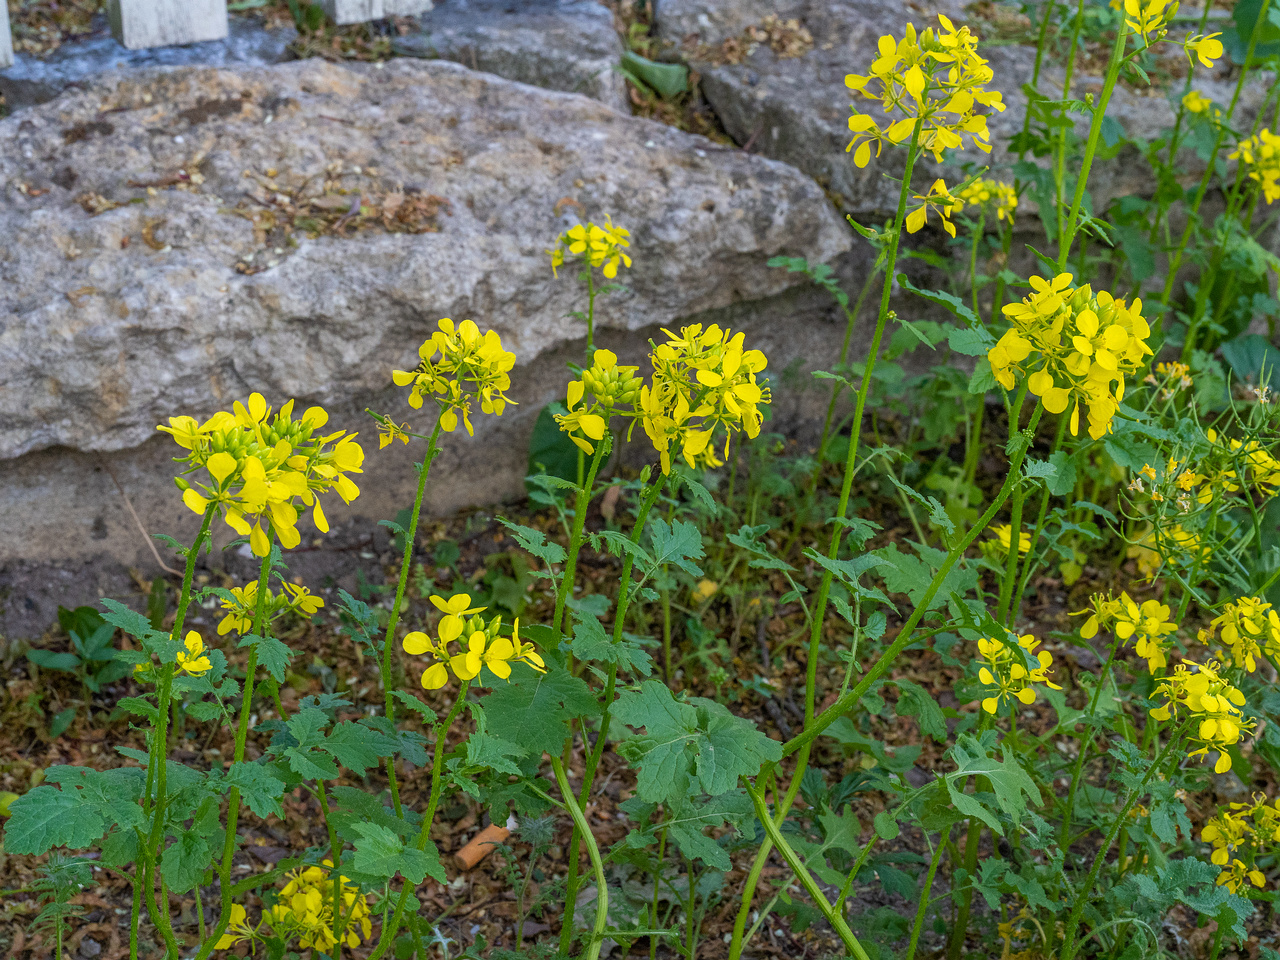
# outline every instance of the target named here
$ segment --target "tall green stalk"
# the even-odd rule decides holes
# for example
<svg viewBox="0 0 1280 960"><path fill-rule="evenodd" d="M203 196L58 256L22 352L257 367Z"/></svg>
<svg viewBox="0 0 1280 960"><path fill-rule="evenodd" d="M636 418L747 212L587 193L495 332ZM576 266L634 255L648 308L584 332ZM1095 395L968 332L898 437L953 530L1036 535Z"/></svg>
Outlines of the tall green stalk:
<svg viewBox="0 0 1280 960"><path fill-rule="evenodd" d="M388 722L395 723L395 702L391 670L392 653L411 566L421 509L430 468L439 451L437 444L441 431L441 416L437 415L436 423L430 438L427 451L419 470L419 480L412 509L409 527L406 533L398 583L384 639L384 648L380 668L384 692L384 712ZM394 757L387 757L385 765L394 808L398 817L403 816L394 765Z"/></svg>
<svg viewBox="0 0 1280 960"><path fill-rule="evenodd" d="M886 272L876 324L857 396L836 519L840 520L846 517L856 466L865 406L888 318L897 258L911 187L911 179L918 153L922 121L917 121L913 128L886 260ZM813 610L807 665L804 713L805 727L809 726L815 715L817 673L826 608L833 579L832 571L825 567ZM730 960L740 957L743 946L742 939L758 880L772 847L772 839L766 837L751 868L743 894L743 902L736 917L730 949ZM797 760L791 783L783 801L777 805L776 824L766 826L766 831L782 823L797 794L810 755L807 743ZM834 561L838 556L844 528L838 521L834 526L827 556Z"/></svg>

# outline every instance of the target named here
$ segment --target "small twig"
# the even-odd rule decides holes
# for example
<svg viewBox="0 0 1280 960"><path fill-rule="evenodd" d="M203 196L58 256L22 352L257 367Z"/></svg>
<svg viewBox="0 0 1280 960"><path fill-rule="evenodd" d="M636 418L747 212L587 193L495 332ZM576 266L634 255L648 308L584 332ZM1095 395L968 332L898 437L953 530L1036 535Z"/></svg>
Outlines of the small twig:
<svg viewBox="0 0 1280 960"><path fill-rule="evenodd" d="M104 468L121 494L127 509L151 551L156 561L163 570L171 575L181 577L183 572L174 569L166 564L161 557L152 538L141 521L124 489L115 474L107 459L103 457L101 461Z"/></svg>

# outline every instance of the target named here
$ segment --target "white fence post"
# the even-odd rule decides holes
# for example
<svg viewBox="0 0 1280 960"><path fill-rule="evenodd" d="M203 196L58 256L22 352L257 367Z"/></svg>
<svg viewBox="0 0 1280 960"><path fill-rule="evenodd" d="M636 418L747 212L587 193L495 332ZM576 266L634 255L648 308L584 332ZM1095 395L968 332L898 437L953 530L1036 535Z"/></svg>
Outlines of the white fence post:
<svg viewBox="0 0 1280 960"><path fill-rule="evenodd" d="M6 0L0 0L0 70L13 65L14 59L12 42Z"/></svg>
<svg viewBox="0 0 1280 960"><path fill-rule="evenodd" d="M140 49L161 46L180 45L227 38L228 32L226 0L109 0L108 13L113 35L127 49Z"/></svg>
<svg viewBox="0 0 1280 960"><path fill-rule="evenodd" d="M408 16L422 14L430 11L433 6L432 0L320 0L320 4L327 15L339 25L344 25L386 18L392 16Z"/></svg>

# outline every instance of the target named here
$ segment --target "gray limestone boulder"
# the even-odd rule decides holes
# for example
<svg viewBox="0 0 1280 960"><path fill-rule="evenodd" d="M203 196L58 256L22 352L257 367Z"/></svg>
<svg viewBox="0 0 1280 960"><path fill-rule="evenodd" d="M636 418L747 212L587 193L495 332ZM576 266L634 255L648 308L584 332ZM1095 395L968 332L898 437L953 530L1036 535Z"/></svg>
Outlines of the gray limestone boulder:
<svg viewBox="0 0 1280 960"><path fill-rule="evenodd" d="M467 318L497 330L519 359L511 395L521 403L499 420L480 416L476 438L452 435L437 466L429 504L436 510L496 501L519 491L533 419L544 403L563 396L566 361L582 358L584 325L570 315L585 299L569 273L553 278L546 250L575 219L610 217L632 231L634 268L623 273L626 290L601 298L598 339L637 363L658 327L711 319L740 328L770 353L773 372L828 366L844 332L798 276L764 266L772 255L804 255L819 263L849 254L850 233L815 183L788 166L620 113L586 97L537 90L440 61L343 66L312 60L260 68L146 70L106 75L93 87L0 120L0 408L0 561L78 558L101 552L120 560L152 562L138 527L182 536L191 522L171 485L173 447L154 428L176 414L207 415L254 391L329 407L338 426L369 431L365 405L411 417L389 371L410 365L439 317ZM411 497L414 449L377 452L370 443L363 498L334 517L391 516ZM777 380L779 424L796 421L806 400Z"/></svg>
<svg viewBox="0 0 1280 960"><path fill-rule="evenodd" d="M617 70L623 50L609 10L595 0L443 0L420 18L420 31L392 42L397 55L449 60L512 80L555 90L585 94L624 111L628 109L625 84Z"/></svg>
<svg viewBox="0 0 1280 960"><path fill-rule="evenodd" d="M49 101L71 87L85 87L103 73L121 69L163 66L221 66L274 64L290 59L289 47L298 34L291 28L267 30L255 19L238 17L230 18L228 36L224 39L183 45L130 50L112 37L106 17L97 17L92 34L64 43L46 57L18 54L13 65L0 71L0 92L11 110Z"/></svg>
<svg viewBox="0 0 1280 960"><path fill-rule="evenodd" d="M897 205L898 185L886 177L901 177L904 150L887 149L880 160L859 171L847 151L851 95L843 80L848 73L867 73L881 35L901 36L907 21L922 27L937 24L936 15L943 12L959 25L968 19L959 0L934 0L902 6L877 0L656 0L657 27L669 53L687 56L702 75L702 89L730 136L758 153L787 162L813 176L846 212L870 219L890 215ZM926 185L936 176L945 176L950 184L962 179L959 163L986 165L1009 180L1012 158L1002 147L1009 136L1022 129L1026 101L1021 89L1033 77L1034 47L990 44L979 49L994 71L993 86L1002 92L1007 109L988 118L994 150L990 156L971 148L959 151L940 168L928 157L918 169L915 185ZM1150 139L1173 122L1173 112L1164 92L1138 92L1122 87L1116 90L1109 112L1131 136ZM1149 169L1127 150L1115 159L1095 165L1090 185L1097 201L1154 189ZM1230 99L1230 86L1210 77L1196 86L1223 104ZM1241 115L1252 116L1266 91L1260 83L1246 88ZM1076 97L1102 89L1098 78L1082 77L1072 88ZM1045 70L1044 90L1061 83L1061 75L1051 68ZM779 21L771 31L760 28L770 15ZM802 34L786 25L794 19Z"/></svg>

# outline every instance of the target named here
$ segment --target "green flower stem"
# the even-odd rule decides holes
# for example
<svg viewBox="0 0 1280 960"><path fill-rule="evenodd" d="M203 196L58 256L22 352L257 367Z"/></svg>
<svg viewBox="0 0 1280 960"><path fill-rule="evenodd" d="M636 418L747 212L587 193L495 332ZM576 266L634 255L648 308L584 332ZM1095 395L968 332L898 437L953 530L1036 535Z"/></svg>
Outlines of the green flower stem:
<svg viewBox="0 0 1280 960"><path fill-rule="evenodd" d="M550 761L566 808L572 817L576 832L585 838L597 885L596 914L591 938L584 955L585 960L597 960L607 926L608 894L602 859L598 847L581 808L568 782L564 767L558 758L550 756ZM571 914L574 907L574 901L566 900L566 915Z"/></svg>
<svg viewBox="0 0 1280 960"><path fill-rule="evenodd" d="M611 719L611 708L614 703L618 668L617 663L609 663L603 700L603 710L597 739L585 762L582 786L577 802L584 808L588 802L595 775L607 741ZM613 642L617 646L621 641L630 598L634 557L629 553L624 557L614 623ZM648 515L661 493L663 482L661 477L645 488L630 540L633 544L638 544L644 530ZM566 903L574 903L578 886L578 864L581 838L576 823L570 845L566 883ZM571 911L567 911L562 924L561 951L566 952L571 945L574 925Z"/></svg>
<svg viewBox="0 0 1280 960"><path fill-rule="evenodd" d="M1022 508L1025 495L1020 483L1013 489L1010 525L1010 546L1006 563L1006 570L1001 582L996 618L999 623L1005 623L1011 601L1018 557L1018 545L1020 537ZM1009 423L1010 441L1016 435L1022 411L1028 391L1027 383L1024 379L1012 408ZM1044 408L1037 404L1037 411Z"/></svg>
<svg viewBox="0 0 1280 960"><path fill-rule="evenodd" d="M220 881L221 899L219 920L194 960L204 960L225 931L230 921L232 902L231 866L237 845L237 825L241 797L238 788L233 786L229 791L227 820L222 861L218 871ZM246 669L241 708L235 739L233 762L243 762L256 675L258 648L256 644L251 647ZM266 597L271 566L271 550L261 561L253 626L253 633L260 636L265 618ZM269 543L275 539L271 535Z"/></svg>
<svg viewBox="0 0 1280 960"><path fill-rule="evenodd" d="M863 419L867 397L889 314L889 305L898 253L914 167L918 155L921 122L917 121L913 128L886 260L886 271L876 323L857 396L836 519L845 519L855 473ZM817 672L826 607L833 578L832 570L824 568L813 613L806 674L804 717L806 731L815 715ZM767 836L758 853L747 879L742 902L735 922L730 951L731 960L740 956L743 945L742 939L757 883L772 846L771 837ZM805 740L783 803L778 805L778 817L784 818L798 792L800 781L807 766L810 748ZM832 560L837 559L844 528L835 523L827 555ZM778 826L770 824L775 832Z"/></svg>
<svg viewBox="0 0 1280 960"><path fill-rule="evenodd" d="M594 306L597 294L594 282L594 275L593 270L588 262L585 270L586 274L588 291L587 332L586 355L588 360L592 360L594 349Z"/></svg>
<svg viewBox="0 0 1280 960"><path fill-rule="evenodd" d="M1092 743L1092 729L1086 725L1086 736L1081 742L1076 762L1071 776L1065 810L1059 836L1059 845L1065 851L1074 814L1075 797L1079 783L1082 777L1086 754ZM1117 654L1120 642L1119 637L1113 637L1107 660L1104 664L1091 698L1086 716L1091 720L1095 713L1102 689L1106 684L1111 667Z"/></svg>
<svg viewBox="0 0 1280 960"><path fill-rule="evenodd" d="M456 699L444 721L434 725L435 735L431 781L427 810L424 814L419 834L414 847L420 851L424 851L430 839L429 835L442 790L444 757L447 745L447 734L464 705L470 681L463 681ZM379 960L391 946L400 927L409 895L414 885L406 880L402 885L401 892L391 921L384 921L377 945L367 960Z"/></svg>
<svg viewBox="0 0 1280 960"><path fill-rule="evenodd" d="M1147 771L1138 787L1131 792L1102 845L1098 850L1085 881L1074 901L1065 925L1065 935L1062 947L1058 954L1059 960L1073 960L1077 947L1076 941L1079 923L1085 906L1093 893L1102 864L1130 811L1141 795L1146 784L1175 746L1180 743L1183 733L1189 724L1184 722L1172 736Z"/></svg>
<svg viewBox="0 0 1280 960"><path fill-rule="evenodd" d="M1065 271L1071 249L1079 229L1078 219L1091 169L1098 145L1102 125L1110 99L1116 86L1120 67L1123 61L1128 33L1127 19L1122 19L1111 54L1103 87L1098 101L1094 106L1092 120L1069 214L1060 234L1058 257L1058 273Z"/></svg>
<svg viewBox="0 0 1280 960"><path fill-rule="evenodd" d="M341 847L336 830L331 823L326 793L322 780L316 780L316 796L319 802L330 845L330 856L333 866L333 905L332 934L335 940L332 956L332 960L341 960L342 938L340 934L340 925L342 921L341 877L340 864Z"/></svg>
<svg viewBox="0 0 1280 960"><path fill-rule="evenodd" d="M440 453L437 443L441 432L441 416L438 414L423 463L419 470L419 478L408 531L405 536L404 548L397 588L384 640L383 656L380 665L385 698L384 714L390 723L395 723L395 699L393 695L391 675L391 660L401 608L407 585L421 509L429 472L435 457ZM394 757L387 757L386 768L392 798L397 817L403 816L394 766Z"/></svg>
<svg viewBox="0 0 1280 960"><path fill-rule="evenodd" d="M1012 628L1020 608L1021 602L1030 578L1036 567L1034 560L1036 546L1044 528L1050 496L1049 488L1046 481L1042 494L1035 525L1031 533L1027 555L1021 578L1017 580L1017 587L1013 595L1019 600L1011 605L1008 625ZM1065 413L1058 416L1058 424L1054 442L1050 454L1050 458L1059 452L1065 437L1067 418ZM1014 544L1011 533L1011 554Z"/></svg>
<svg viewBox="0 0 1280 960"><path fill-rule="evenodd" d="M157 691L157 721L152 733L146 790L143 798L144 808L150 807L151 828L145 842L145 852L152 864L157 859L162 841L167 809L167 781L168 729L175 664L163 664ZM201 527L192 545L187 552L182 587L170 636L180 643L190 602L194 570L201 549L208 536L217 504L210 504L203 515ZM166 903L163 918L158 917L152 907L148 888L148 907L163 935L167 933L166 944L172 937ZM135 909L130 925L131 957L136 957L138 913Z"/></svg>
<svg viewBox="0 0 1280 960"><path fill-rule="evenodd" d="M1065 123L1057 132L1054 148L1053 171L1055 195L1055 215L1057 220L1060 246L1066 242L1067 221L1063 219L1065 174L1068 134L1072 127L1071 123ZM1072 33L1068 52L1065 61L1065 71L1061 97L1062 101L1069 101L1080 36L1083 29L1085 0L1079 0L1075 16L1072 21Z"/></svg>
<svg viewBox="0 0 1280 960"><path fill-rule="evenodd" d="M979 246L985 230L985 212L980 217L977 227L972 231L969 264L969 276L971 292L972 308L975 316L980 316L977 282L977 258Z"/></svg>
<svg viewBox="0 0 1280 960"><path fill-rule="evenodd" d="M564 633L565 610L567 602L572 593L576 572L576 560L582 544L584 527L592 490L606 447L610 442L610 435L606 429L604 440L597 441L590 468L582 485L578 488L572 529L561 583L557 593L552 625L553 632L552 649L557 648Z"/></svg>
<svg viewBox="0 0 1280 960"><path fill-rule="evenodd" d="M145 874L145 869L139 864L135 864L133 883L133 894L130 918L130 933L129 954L130 960L138 960L138 929L140 920L143 880L141 874ZM3 891L3 895L13 894L19 891Z"/></svg>
<svg viewBox="0 0 1280 960"><path fill-rule="evenodd" d="M940 864L941 858L949 838L950 826L940 838L934 850L921 893L905 960L914 960L928 906L930 902L929 895Z"/></svg>
<svg viewBox="0 0 1280 960"><path fill-rule="evenodd" d="M1250 70L1261 30L1255 29L1251 35L1245 58L1226 114L1220 121L1213 147L1209 154L1210 158L1192 201L1183 232L1167 266L1166 281L1160 299L1163 306L1168 307L1179 268L1192 233L1196 226L1200 207L1212 181L1216 168L1215 162L1242 92L1245 81L1250 75ZM1271 0L1263 0L1257 23L1265 23ZM1155 334L1159 334L1163 320L1163 312L1154 329Z"/></svg>
<svg viewBox="0 0 1280 960"><path fill-rule="evenodd" d="M957 960L962 955L968 925L974 891L972 884L977 864L978 850L983 824L978 818L970 818L968 824L962 865L966 873L969 883L963 890L959 891L960 899L948 949L948 960ZM979 738L992 725L992 716L982 709L977 732ZM988 778L979 776L975 778L975 792L991 789Z"/></svg>
<svg viewBox="0 0 1280 960"><path fill-rule="evenodd" d="M769 812L762 795L750 784L746 784L746 789L754 804L757 816L772 841L796 877L840 938L848 954L860 960L869 960L868 956L848 926L841 913L832 906L797 854L789 845Z"/></svg>
<svg viewBox="0 0 1280 960"><path fill-rule="evenodd" d="M1005 481L993 502L968 534L951 549L921 600L892 643L851 691L838 699L819 715L799 734L783 745L783 757L788 756L808 746L832 724L856 705L877 680L885 673L905 647L912 641L915 629L955 564L1008 499L1017 481L1026 452L1043 411L1043 406L1038 405L1022 435L1027 445L1020 445L1012 460Z"/></svg>

